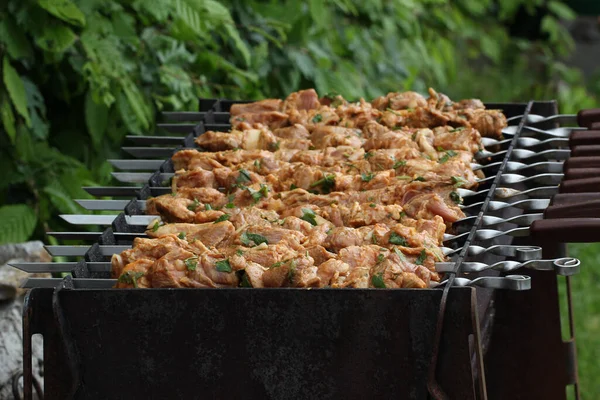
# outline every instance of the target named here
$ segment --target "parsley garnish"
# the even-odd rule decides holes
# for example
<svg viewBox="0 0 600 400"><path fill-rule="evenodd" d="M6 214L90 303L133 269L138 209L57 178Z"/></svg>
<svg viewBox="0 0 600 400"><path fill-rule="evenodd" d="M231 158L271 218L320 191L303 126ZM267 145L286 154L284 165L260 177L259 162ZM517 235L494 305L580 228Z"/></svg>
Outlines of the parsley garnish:
<svg viewBox="0 0 600 400"><path fill-rule="evenodd" d="M242 244L248 247L252 247L260 245L262 243L268 244L268 239L263 236L259 234L250 233L248 232L244 232L240 237Z"/></svg>
<svg viewBox="0 0 600 400"><path fill-rule="evenodd" d="M413 182L416 181L420 182L424 182L426 181L425 178L421 177L423 176L419 176L413 180Z"/></svg>
<svg viewBox="0 0 600 400"><path fill-rule="evenodd" d="M403 175L398 175L400 176L396 176L396 179L405 180L409 180L413 178L411 176Z"/></svg>
<svg viewBox="0 0 600 400"><path fill-rule="evenodd" d="M415 259L415 264L418 265L422 265L425 260L427 256L426 251L423 249L420 253L416 260Z"/></svg>
<svg viewBox="0 0 600 400"><path fill-rule="evenodd" d="M252 287L252 285L249 279L245 270L239 270L235 272L240 282L239 283L239 287Z"/></svg>
<svg viewBox="0 0 600 400"><path fill-rule="evenodd" d="M302 208L303 216L302 214L301 219L308 222L314 226L317 226L316 215L312 209L308 208Z"/></svg>
<svg viewBox="0 0 600 400"><path fill-rule="evenodd" d="M461 131L465 129L464 125L463 127L459 127L451 130L448 132L452 133Z"/></svg>
<svg viewBox="0 0 600 400"><path fill-rule="evenodd" d="M394 250L395 254L399 257L401 261L405 262L407 261L405 256L398 248L394 248Z"/></svg>
<svg viewBox="0 0 600 400"><path fill-rule="evenodd" d="M282 142L278 141L275 143L270 143L270 148L274 151L276 151L280 149L280 145L281 143Z"/></svg>
<svg viewBox="0 0 600 400"><path fill-rule="evenodd" d="M228 214L225 213L217 218L214 222L215 224L218 223L229 220L231 216L232 215Z"/></svg>
<svg viewBox="0 0 600 400"><path fill-rule="evenodd" d="M260 169L261 167L261 162L259 160L255 160L253 164L257 169Z"/></svg>
<svg viewBox="0 0 600 400"><path fill-rule="evenodd" d="M236 255L241 256L245 253L240 249L237 249L236 251Z"/></svg>
<svg viewBox="0 0 600 400"><path fill-rule="evenodd" d="M273 264L269 267L269 269L278 268L282 266L285 262L284 261L280 261L278 262L277 262Z"/></svg>
<svg viewBox="0 0 600 400"><path fill-rule="evenodd" d="M195 271L197 267L198 261L198 256L192 256L192 257L185 259L184 262L185 265L189 271Z"/></svg>
<svg viewBox="0 0 600 400"><path fill-rule="evenodd" d="M398 168L399 167L404 166L408 163L404 160L400 160L402 161L398 161L391 167L394 169Z"/></svg>
<svg viewBox="0 0 600 400"><path fill-rule="evenodd" d="M456 187L460 187L469 182L463 178L459 176L452 176L451 178L452 182L455 186Z"/></svg>
<svg viewBox="0 0 600 400"><path fill-rule="evenodd" d="M197 207L201 204L195 197L193 202L194 203L187 206L188 210L192 211L196 211Z"/></svg>
<svg viewBox="0 0 600 400"><path fill-rule="evenodd" d="M287 278L290 284L293 284L294 276L295 278L296 269L297 265L295 260L292 260L290 264L290 267L287 274Z"/></svg>
<svg viewBox="0 0 600 400"><path fill-rule="evenodd" d="M236 183L239 184L247 182L251 182L251 176L250 176L248 171L244 169L240 169L238 177L236 179Z"/></svg>
<svg viewBox="0 0 600 400"><path fill-rule="evenodd" d="M230 202L226 204L225 207L226 208L231 209L235 208L235 207L234 203Z"/></svg>
<svg viewBox="0 0 600 400"><path fill-rule="evenodd" d="M364 155L364 159L368 159L372 157L374 154L370 151L366 152Z"/></svg>
<svg viewBox="0 0 600 400"><path fill-rule="evenodd" d="M232 272L232 269L228 259L224 259L226 260L222 260L215 263L216 270L220 272L228 272L226 273Z"/></svg>
<svg viewBox="0 0 600 400"><path fill-rule="evenodd" d="M380 253L379 255L378 253L377 259L377 263L380 263L384 261L385 257L384 255Z"/></svg>
<svg viewBox="0 0 600 400"><path fill-rule="evenodd" d="M331 174L327 175L323 178L315 182L314 182L309 186L312 188L317 186L321 186L322 191L325 193L329 193L334 188L335 184L335 175Z"/></svg>
<svg viewBox="0 0 600 400"><path fill-rule="evenodd" d="M206 211L211 210L213 210L212 206L209 204L205 204L205 209Z"/></svg>
<svg viewBox="0 0 600 400"><path fill-rule="evenodd" d="M312 118L312 122L314 123L318 123L322 121L322 116L321 114L317 114Z"/></svg>
<svg viewBox="0 0 600 400"><path fill-rule="evenodd" d="M269 190L267 186L263 184L261 184L259 190L255 190L249 187L247 189L248 191L251 195L255 203L259 201L262 197L267 198Z"/></svg>
<svg viewBox="0 0 600 400"><path fill-rule="evenodd" d="M449 196L452 201L457 204L462 204L463 200L462 199L458 193L454 191L450 192Z"/></svg>
<svg viewBox="0 0 600 400"><path fill-rule="evenodd" d="M392 113L398 116L402 116L401 114L392 109L388 107L386 110L387 111Z"/></svg>
<svg viewBox="0 0 600 400"><path fill-rule="evenodd" d="M145 272L133 271L129 270L124 273L118 278L118 282L128 284L133 284L134 288L138 288L137 280L143 276Z"/></svg>
<svg viewBox="0 0 600 400"><path fill-rule="evenodd" d="M377 288L386 288L385 281L384 283L383 277L383 273L379 273L375 275L373 275L371 280L374 287Z"/></svg>
<svg viewBox="0 0 600 400"><path fill-rule="evenodd" d="M297 188L298 187L294 184L291 184L290 186L290 190L293 190Z"/></svg>
<svg viewBox="0 0 600 400"><path fill-rule="evenodd" d="M371 204L370 202L369 207L374 208L376 207L376 204L372 203Z"/></svg>
<svg viewBox="0 0 600 400"><path fill-rule="evenodd" d="M448 150L445 155L441 157L438 161L441 165L442 164L446 162L452 157L456 156L457 154L456 152L452 150Z"/></svg>
<svg viewBox="0 0 600 400"><path fill-rule="evenodd" d="M181 232L178 234L178 238L184 240L186 239L186 234L185 232Z"/></svg>
<svg viewBox="0 0 600 400"><path fill-rule="evenodd" d="M389 243L396 245L405 246L403 247L408 247L408 244L405 238L399 235L395 232L392 232L389 239Z"/></svg>
<svg viewBox="0 0 600 400"><path fill-rule="evenodd" d="M365 182L368 182L372 180L375 176L375 174L371 173L364 173L362 174L361 175L361 180Z"/></svg>
<svg viewBox="0 0 600 400"><path fill-rule="evenodd" d="M161 224L157 221L156 223L155 221L154 227L153 225L152 231L155 232L159 229L160 225Z"/></svg>
<svg viewBox="0 0 600 400"><path fill-rule="evenodd" d="M445 149L443 147L439 146L436 147L438 148L436 148L438 152L443 152Z"/></svg>

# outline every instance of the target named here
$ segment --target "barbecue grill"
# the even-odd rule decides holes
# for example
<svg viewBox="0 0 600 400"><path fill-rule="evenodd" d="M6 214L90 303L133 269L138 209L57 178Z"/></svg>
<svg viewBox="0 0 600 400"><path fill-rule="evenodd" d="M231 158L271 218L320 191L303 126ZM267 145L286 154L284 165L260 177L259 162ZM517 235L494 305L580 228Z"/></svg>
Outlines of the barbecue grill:
<svg viewBox="0 0 600 400"><path fill-rule="evenodd" d="M122 149L134 158L110 161L119 171L112 175L126 186L84 188L92 195L113 200L77 200L88 210L113 210L115 215L63 215L65 220L75 225L99 225L105 230L50 233L58 239L86 240L86 246L46 246L53 255L80 257L80 261L47 264L25 263L14 266L30 272L72 272L72 276L51 279L29 278L23 286L31 288L24 307L24 398L32 398L31 335L39 333L44 337L45 399L166 398L198 397L199 393L211 398L439 398L478 399L531 398L564 399L566 385L573 385L578 398L576 357L573 324L566 342L561 336L557 274L566 276L568 310L571 323L570 276L578 272L579 261L567 257L559 227L579 241L591 231L584 220L574 219L569 224L549 218L575 218L589 216L589 207L572 207L573 201L589 198L595 174L587 162L569 156L595 155L591 145L570 150L568 145L596 143L587 131L576 132L560 127L561 122L572 122L572 117L558 116L556 102L486 104L487 108L501 109L511 122L505 133L506 140L486 143L489 150L478 159L486 176L475 192L459 189L469 218L461 222L456 234L446 237L445 250L453 261L437 265L447 278L434 289L322 289L116 290L110 275L110 256L129 247L155 216L144 215L146 198L171 192L168 182L174 171L169 157L180 148L195 147L194 138L209 130L229 131L229 109L236 101L204 98L199 112L163 113L164 123L158 125L170 136L127 136L131 146Z"/></svg>

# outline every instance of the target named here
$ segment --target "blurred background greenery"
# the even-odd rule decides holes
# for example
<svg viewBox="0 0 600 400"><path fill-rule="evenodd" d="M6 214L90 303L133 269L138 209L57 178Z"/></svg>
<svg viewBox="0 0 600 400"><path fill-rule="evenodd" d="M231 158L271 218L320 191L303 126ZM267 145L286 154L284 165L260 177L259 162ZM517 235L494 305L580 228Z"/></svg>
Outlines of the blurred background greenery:
<svg viewBox="0 0 600 400"><path fill-rule="evenodd" d="M0 181L0 243L23 241L32 238L53 242L44 232L68 229L56 216L61 213L84 213L71 199L88 197L80 186L109 184L111 167L105 159L117 157L125 134L150 134L158 112L165 110L195 110L200 96L245 99L283 96L300 88L314 87L321 93L336 91L348 98L371 98L393 91L411 90L424 91L429 85L455 98L479 97L486 101L525 101L531 99L558 99L562 113L597 106L600 84L585 81L581 72L565 63L575 44L566 26L576 15L564 1L534 0L307 0L264 1L238 0L7 0L0 5L0 47L2 78L0 86L0 170L5 175ZM600 299L597 292L600 276L592 271L599 258L594 246L575 249L584 260L584 273L576 278L576 300L579 323L581 370L585 398L600 398L598 348ZM597 2L571 1L578 10L592 10Z"/></svg>

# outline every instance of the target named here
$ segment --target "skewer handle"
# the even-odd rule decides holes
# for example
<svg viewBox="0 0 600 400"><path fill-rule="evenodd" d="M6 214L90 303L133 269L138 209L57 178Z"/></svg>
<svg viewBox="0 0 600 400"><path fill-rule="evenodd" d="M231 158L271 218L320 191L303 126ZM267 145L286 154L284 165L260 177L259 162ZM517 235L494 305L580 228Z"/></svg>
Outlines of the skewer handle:
<svg viewBox="0 0 600 400"><path fill-rule="evenodd" d="M577 168L600 168L600 157L586 156L588 157L571 157L567 159L564 163L563 170L566 171Z"/></svg>
<svg viewBox="0 0 600 400"><path fill-rule="evenodd" d="M600 122L600 109L596 108L594 109L580 110L577 114L577 122L580 127L586 127L590 128L591 125L596 122Z"/></svg>
<svg viewBox="0 0 600 400"><path fill-rule="evenodd" d="M596 156L600 156L600 141L599 144L593 145L578 145L571 147L571 157L583 157Z"/></svg>
<svg viewBox="0 0 600 400"><path fill-rule="evenodd" d="M600 177L596 177L592 178L576 179L562 182L559 187L559 193L579 193L600 192Z"/></svg>
<svg viewBox="0 0 600 400"><path fill-rule="evenodd" d="M544 213L544 219L553 219L576 218L600 218L600 200L595 200L593 201L588 201L559 205L553 205L547 208Z"/></svg>
<svg viewBox="0 0 600 400"><path fill-rule="evenodd" d="M561 219L547 219L534 221L530 228L531 239L541 242L566 243L588 243L600 241L600 218L565 218Z"/></svg>
<svg viewBox="0 0 600 400"><path fill-rule="evenodd" d="M589 201L593 201L600 200L600 193L560 193L553 196L552 199L551 205L556 205L557 206L569 204L579 203Z"/></svg>
<svg viewBox="0 0 600 400"><path fill-rule="evenodd" d="M563 180L565 181L579 179L591 178L596 177L600 177L600 168L571 168L573 169L566 170L564 176Z"/></svg>
<svg viewBox="0 0 600 400"><path fill-rule="evenodd" d="M569 138L569 146L572 148L576 146L587 145L600 145L600 130L585 130L583 131L573 131Z"/></svg>

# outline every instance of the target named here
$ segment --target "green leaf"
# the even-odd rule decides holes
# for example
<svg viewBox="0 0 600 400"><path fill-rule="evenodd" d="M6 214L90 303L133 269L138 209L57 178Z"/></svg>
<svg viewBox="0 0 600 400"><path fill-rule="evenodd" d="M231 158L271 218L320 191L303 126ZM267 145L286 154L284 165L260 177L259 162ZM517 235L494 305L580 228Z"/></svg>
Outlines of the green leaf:
<svg viewBox="0 0 600 400"><path fill-rule="evenodd" d="M74 3L69 0L38 0L38 4L49 13L66 22L81 27L85 26L85 16Z"/></svg>
<svg viewBox="0 0 600 400"><path fill-rule="evenodd" d="M1 100L0 107L0 117L2 121L4 128L12 144L14 144L16 135L15 121L15 117L9 100L7 95L3 95Z"/></svg>
<svg viewBox="0 0 600 400"><path fill-rule="evenodd" d="M371 281L374 287L377 288L386 288L386 286L383 277L383 273L379 273L374 275L373 274Z"/></svg>
<svg viewBox="0 0 600 400"><path fill-rule="evenodd" d="M228 259L224 259L226 260L222 260L215 263L216 270L220 272L228 272L226 273L232 272L232 268Z"/></svg>
<svg viewBox="0 0 600 400"><path fill-rule="evenodd" d="M77 38L74 32L68 27L64 25L54 24L47 24L42 27L41 33L35 40L38 47L50 52L61 53L73 45L73 44Z"/></svg>
<svg viewBox="0 0 600 400"><path fill-rule="evenodd" d="M97 149L101 148L108 122L108 118L109 108L103 103L98 104L94 100L91 92L89 90L85 99L85 119L86 125L94 146Z"/></svg>
<svg viewBox="0 0 600 400"><path fill-rule="evenodd" d="M53 181L47 186L42 189L43 193L47 194L49 198L51 203L62 213L71 214L77 214L82 212L81 208L73 201L71 196L67 193L64 187L57 181Z"/></svg>
<svg viewBox="0 0 600 400"><path fill-rule="evenodd" d="M26 96L24 84L20 77L9 61L8 57L5 56L3 62L3 81L8 91L13 104L18 113L25 119L27 125L31 127L31 122L27 106Z"/></svg>
<svg viewBox="0 0 600 400"><path fill-rule="evenodd" d="M547 5L548 9L559 18L566 20L572 20L576 18L577 14L567 5L560 1L549 1Z"/></svg>
<svg viewBox="0 0 600 400"><path fill-rule="evenodd" d="M241 38L237 29L231 24L226 24L225 29L228 35L232 40L234 44L235 48L240 54L243 60L246 67L250 65L250 52L245 42Z"/></svg>
<svg viewBox="0 0 600 400"><path fill-rule="evenodd" d="M9 18L4 18L0 23L0 41L5 44L6 50L12 59L32 58L32 49L30 44L23 31L17 26L13 20Z"/></svg>
<svg viewBox="0 0 600 400"><path fill-rule="evenodd" d="M33 133L36 138L44 140L47 138L49 131L49 126L46 120L46 108L44 99L37 86L30 80L24 77L23 81L25 89L28 107L31 118L31 128Z"/></svg>
<svg viewBox="0 0 600 400"><path fill-rule="evenodd" d="M23 242L29 239L34 231L37 223L37 218L32 208L24 204L19 204L17 205L9 205L0 207L0 221L2 221L2 227L0 230L0 244L13 243L18 243Z"/></svg>
<svg viewBox="0 0 600 400"><path fill-rule="evenodd" d="M124 80L121 84L124 93L128 103L135 115L140 125L144 129L148 129L151 123L152 113L150 109L147 105L143 96L138 87L134 83L129 80Z"/></svg>

